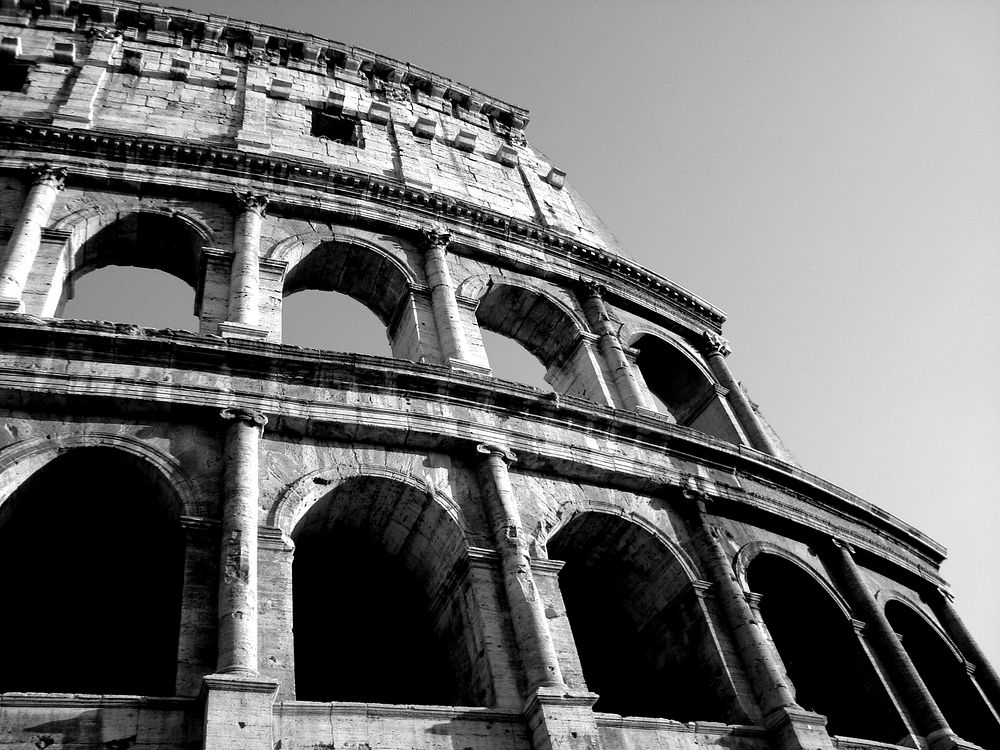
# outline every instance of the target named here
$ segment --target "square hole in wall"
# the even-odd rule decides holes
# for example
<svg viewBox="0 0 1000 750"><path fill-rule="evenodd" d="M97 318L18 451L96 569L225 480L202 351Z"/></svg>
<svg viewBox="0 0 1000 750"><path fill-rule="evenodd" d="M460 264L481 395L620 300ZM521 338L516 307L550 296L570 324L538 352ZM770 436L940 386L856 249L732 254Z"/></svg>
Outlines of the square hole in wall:
<svg viewBox="0 0 1000 750"><path fill-rule="evenodd" d="M356 117L343 114L330 113L320 109L312 109L311 135L318 137L324 137L331 140L364 149L364 141L361 121Z"/></svg>
<svg viewBox="0 0 1000 750"><path fill-rule="evenodd" d="M13 63L9 64L0 64L0 91L21 92L26 88L28 80L28 73L30 66L25 64L20 64Z"/></svg>

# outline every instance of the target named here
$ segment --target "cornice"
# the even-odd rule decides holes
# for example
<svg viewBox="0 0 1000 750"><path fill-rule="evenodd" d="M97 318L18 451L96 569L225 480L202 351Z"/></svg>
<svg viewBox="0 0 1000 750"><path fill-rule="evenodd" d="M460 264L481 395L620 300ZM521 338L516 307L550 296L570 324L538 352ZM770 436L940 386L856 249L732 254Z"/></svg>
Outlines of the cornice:
<svg viewBox="0 0 1000 750"><path fill-rule="evenodd" d="M203 336L177 331L158 331L120 324L35 319L25 315L2 315L0 332L5 342L4 353L22 362L34 355L115 365L216 373L231 379L230 388L186 386L173 377L171 389L164 388L160 379L125 384L112 372L84 377L77 373L42 373L35 369L0 368L0 391L82 394L91 399L145 403L147 408L210 410L238 401L275 417L272 433L326 430L340 439L364 439L358 430L401 430L400 439L414 447L430 441L487 442L503 439L517 451L526 470L572 469L575 463L595 468L603 481L646 494L681 485L684 478L666 464L657 470L627 457L630 444L641 451L654 450L680 460L695 462L716 476L711 489L713 496L783 518L815 531L825 528L820 515L803 510L809 508L849 521L856 529L839 530L844 538L939 586L936 568L944 558L944 548L917 530L858 497L788 463L648 415L614 409L565 395L557 401L527 386L454 372L441 367L357 354L341 354L262 342ZM464 414L468 407L497 414L498 428L454 417L437 417L415 412L400 416L393 410L347 401L317 403L308 395L297 397L284 386L277 402L259 385L265 381L345 391L358 391L431 400ZM573 447L539 437L546 428L575 434ZM780 491L778 498L758 493L745 486L747 478ZM514 429L509 419L519 415L529 423L523 435ZM581 433L599 438L600 444L591 449L579 441ZM605 442L619 443L624 451L608 457ZM255 392L236 392L239 379ZM901 552L878 540L892 539Z"/></svg>
<svg viewBox="0 0 1000 750"><path fill-rule="evenodd" d="M563 258L588 275L596 274L643 288L656 302L675 308L709 328L719 330L726 318L723 312L681 286L615 254L578 241L530 221L518 220L481 206L410 186L390 178L292 157L258 155L215 145L121 132L69 129L45 124L0 118L0 148L81 158L98 158L104 161L178 169L272 183L268 190L275 205L283 203L282 186L311 186L333 196L344 196L395 209L402 207L421 215L427 223L438 221ZM77 173L88 167L74 160L71 165ZM99 168L90 170L96 178L103 171Z"/></svg>

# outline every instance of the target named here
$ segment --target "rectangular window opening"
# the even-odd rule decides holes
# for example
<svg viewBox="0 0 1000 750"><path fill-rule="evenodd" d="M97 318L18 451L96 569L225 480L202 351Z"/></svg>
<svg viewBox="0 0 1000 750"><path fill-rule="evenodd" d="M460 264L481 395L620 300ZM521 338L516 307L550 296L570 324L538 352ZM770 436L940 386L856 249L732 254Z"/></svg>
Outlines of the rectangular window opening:
<svg viewBox="0 0 1000 750"><path fill-rule="evenodd" d="M27 86L28 74L30 65L12 63L14 64L0 64L0 91L17 92L23 92Z"/></svg>
<svg viewBox="0 0 1000 750"><path fill-rule="evenodd" d="M361 122L357 117L325 111L320 109L312 109L312 116L311 135L317 137L324 137L333 141L350 145L363 149L365 146Z"/></svg>

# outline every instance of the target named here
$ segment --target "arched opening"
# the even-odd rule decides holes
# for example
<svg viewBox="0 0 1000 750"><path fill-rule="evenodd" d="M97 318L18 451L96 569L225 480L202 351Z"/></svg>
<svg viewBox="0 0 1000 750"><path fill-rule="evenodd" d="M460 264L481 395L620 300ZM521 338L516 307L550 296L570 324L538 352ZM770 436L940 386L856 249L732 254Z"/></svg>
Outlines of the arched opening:
<svg viewBox="0 0 1000 750"><path fill-rule="evenodd" d="M817 581L797 564L776 555L760 554L751 561L747 573L750 589L761 596L760 612L795 691L796 701L804 708L827 716L830 734L894 743L906 734L906 729L886 692L886 688L861 644L849 618Z"/></svg>
<svg viewBox="0 0 1000 750"><path fill-rule="evenodd" d="M21 691L174 695L185 539L179 526L180 498L158 470L130 454L111 448L77 448L62 454L34 473L0 508L0 567L17 575L5 575L1 586L8 608L0 622L0 641L9 645L0 669L0 692Z"/></svg>
<svg viewBox="0 0 1000 750"><path fill-rule="evenodd" d="M151 212L136 212L123 215L88 238L76 252L71 270L67 277L64 297L67 301L60 312L60 317L78 317L192 330L198 330L195 291L198 287L201 248L205 240L190 224L175 216Z"/></svg>
<svg viewBox="0 0 1000 750"><path fill-rule="evenodd" d="M199 326L198 317L191 312L194 306L194 290L182 281L163 271L149 269L108 266L91 272L76 281L73 299L67 301L62 312L62 318L126 322L147 327L197 331Z"/></svg>
<svg viewBox="0 0 1000 750"><path fill-rule="evenodd" d="M637 350L636 364L654 399L657 409L670 421L731 442L742 442L732 420L716 390L714 382L690 359L679 348L656 336L644 334L632 342L632 347Z"/></svg>
<svg viewBox="0 0 1000 750"><path fill-rule="evenodd" d="M580 340L579 329L571 316L552 300L537 292L520 286L493 282L479 301L476 313L480 328L497 336L483 336L488 359L495 375L568 394L593 398L588 380L576 356ZM537 385L539 371L528 356L541 364L543 385Z"/></svg>
<svg viewBox="0 0 1000 750"><path fill-rule="evenodd" d="M739 721L729 688L719 682L726 674L701 601L690 585L692 579L673 552L652 533L620 517L598 512L587 512L573 518L548 541L549 557L566 561L558 579L588 689L600 694L594 710L630 715L667 718L685 722L694 720Z"/></svg>
<svg viewBox="0 0 1000 750"><path fill-rule="evenodd" d="M284 280L283 293L282 328L292 336L287 342L320 348L376 354L374 342L389 341L392 356L417 360L416 325L408 304L411 298L409 281L399 265L388 257L367 246L329 241L316 246L290 268ZM336 298L344 294L359 304ZM371 313L381 322L378 326L371 320ZM317 294L322 292L335 292L340 294ZM311 321L308 316L316 313Z"/></svg>
<svg viewBox="0 0 1000 750"><path fill-rule="evenodd" d="M351 352L378 356L393 357L385 327L375 314L361 303L344 294L313 290L305 290L286 297L282 305L282 343L331 351Z"/></svg>
<svg viewBox="0 0 1000 750"><path fill-rule="evenodd" d="M928 689L954 731L961 737L984 747L1000 747L1000 725L973 682L962 660L924 618L908 606L898 601L889 601L884 610L891 627L901 636L902 644Z"/></svg>
<svg viewBox="0 0 1000 750"><path fill-rule="evenodd" d="M469 593L462 571L465 547L464 535L453 519L434 498L410 485L383 477L358 476L344 481L310 508L294 528L293 597L296 698L305 700L454 705L489 705L493 696L483 655L476 646L476 628L465 603Z"/></svg>
<svg viewBox="0 0 1000 750"><path fill-rule="evenodd" d="M484 328L481 332L483 345L487 352L493 375L499 378L521 383L551 392L552 386L545 380L546 369L539 359L513 339Z"/></svg>

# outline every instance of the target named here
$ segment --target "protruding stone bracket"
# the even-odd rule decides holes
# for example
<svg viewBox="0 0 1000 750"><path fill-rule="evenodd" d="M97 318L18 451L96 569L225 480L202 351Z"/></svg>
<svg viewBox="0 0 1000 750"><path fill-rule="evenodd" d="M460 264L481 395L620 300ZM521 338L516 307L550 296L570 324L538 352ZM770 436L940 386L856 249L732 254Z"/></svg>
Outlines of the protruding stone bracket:
<svg viewBox="0 0 1000 750"><path fill-rule="evenodd" d="M476 446L477 453L487 455L497 455L509 466L516 462L517 458L513 451L498 445L485 443L481 443Z"/></svg>
<svg viewBox="0 0 1000 750"><path fill-rule="evenodd" d="M21 37L5 36L0 39L0 62L7 63L17 62L22 54L22 44Z"/></svg>
<svg viewBox="0 0 1000 750"><path fill-rule="evenodd" d="M551 166L549 171L545 178L546 182L556 189L562 189L565 183L566 173L565 171Z"/></svg>

